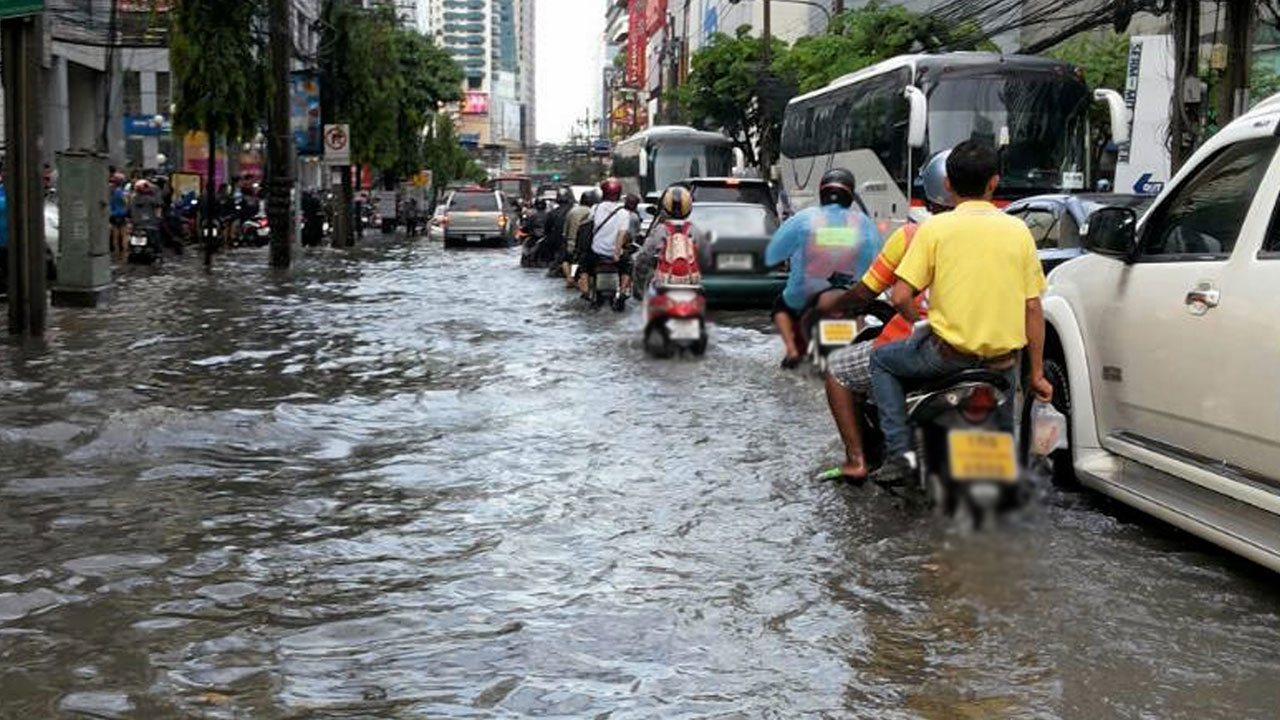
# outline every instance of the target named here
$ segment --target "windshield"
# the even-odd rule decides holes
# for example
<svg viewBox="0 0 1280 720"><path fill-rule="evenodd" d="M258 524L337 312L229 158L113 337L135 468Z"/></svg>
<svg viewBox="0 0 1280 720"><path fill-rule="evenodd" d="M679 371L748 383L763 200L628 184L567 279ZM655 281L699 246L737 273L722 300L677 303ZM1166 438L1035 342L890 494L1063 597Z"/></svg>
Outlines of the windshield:
<svg viewBox="0 0 1280 720"><path fill-rule="evenodd" d="M954 75L942 78L929 93L928 139L932 153L971 139L992 144L1008 141L1002 154L1001 189L1023 196L1029 191L1075 190L1083 189L1086 151L1085 124L1088 107L1088 96L1084 84L1075 77L1027 73L1017 74Z"/></svg>
<svg viewBox="0 0 1280 720"><path fill-rule="evenodd" d="M689 218L694 227L705 232L714 232L717 236L731 237L771 236L778 227L778 219L763 206L747 204L739 205L708 205L695 203Z"/></svg>
<svg viewBox="0 0 1280 720"><path fill-rule="evenodd" d="M734 159L732 149L727 145L685 144L664 143L653 145L650 149L650 177L643 188L644 193L660 191L679 181L689 178L725 176L732 174Z"/></svg>
<svg viewBox="0 0 1280 720"><path fill-rule="evenodd" d="M707 185L695 183L690 190L694 201L711 202L731 202L754 203L769 207L773 206L769 190L766 186L758 184L729 185L725 184Z"/></svg>
<svg viewBox="0 0 1280 720"><path fill-rule="evenodd" d="M531 190L532 186L531 181L520 179L500 179L493 182L493 188L510 197L521 198L525 197L526 188Z"/></svg>
<svg viewBox="0 0 1280 720"><path fill-rule="evenodd" d="M458 192L454 194L450 204L450 209L468 212L495 212L500 209L497 197L493 192Z"/></svg>

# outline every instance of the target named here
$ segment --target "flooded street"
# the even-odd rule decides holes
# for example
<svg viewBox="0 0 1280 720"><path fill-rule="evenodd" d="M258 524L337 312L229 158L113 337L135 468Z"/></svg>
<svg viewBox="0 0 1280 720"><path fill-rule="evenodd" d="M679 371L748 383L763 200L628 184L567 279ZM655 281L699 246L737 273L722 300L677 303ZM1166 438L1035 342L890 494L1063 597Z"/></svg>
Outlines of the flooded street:
<svg viewBox="0 0 1280 720"><path fill-rule="evenodd" d="M1280 588L1274 575L1085 492L1050 490L1036 511L994 534L960 537L881 490L814 483L810 477L841 454L818 380L775 369L780 350L759 312L719 316L704 360L665 362L643 358L639 311L592 313L540 272L518 270L516 251L443 252L436 244L394 242L378 248L302 254L288 277L270 275L262 252L240 251L206 276L193 258L123 273L112 306L92 311L55 310L44 342L0 344L0 718L652 718L1272 718L1280 706Z"/></svg>

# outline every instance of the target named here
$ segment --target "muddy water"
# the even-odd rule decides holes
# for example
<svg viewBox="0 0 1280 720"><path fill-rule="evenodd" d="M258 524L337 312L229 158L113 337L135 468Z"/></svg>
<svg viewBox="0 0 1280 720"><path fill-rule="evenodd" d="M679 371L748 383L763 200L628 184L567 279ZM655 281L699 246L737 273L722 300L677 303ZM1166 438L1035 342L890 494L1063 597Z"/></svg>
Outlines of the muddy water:
<svg viewBox="0 0 1280 720"><path fill-rule="evenodd" d="M991 536L956 537L920 511L878 491L812 483L808 477L840 454L816 381L775 370L777 350L754 313L718 317L706 359L660 363L641 356L638 315L595 314L504 252L445 253L434 245L392 243L380 248L302 256L288 278L269 275L262 254L245 251L207 276L189 262L125 273L111 308L56 313L43 343L0 345L0 717L199 718L675 717L686 718L1265 718L1280 712L1280 605L1274 576L1085 493L1050 490L1037 510Z"/></svg>

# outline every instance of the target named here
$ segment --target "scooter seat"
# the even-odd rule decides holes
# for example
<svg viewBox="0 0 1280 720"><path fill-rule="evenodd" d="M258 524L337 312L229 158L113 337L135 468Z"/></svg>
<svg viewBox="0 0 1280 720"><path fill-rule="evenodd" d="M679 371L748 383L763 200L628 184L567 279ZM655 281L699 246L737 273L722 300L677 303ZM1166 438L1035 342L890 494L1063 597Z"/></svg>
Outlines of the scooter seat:
<svg viewBox="0 0 1280 720"><path fill-rule="evenodd" d="M941 391L962 384L983 383L991 385L1002 392L1010 389L1005 374L981 368L966 370L939 378L929 380L918 383L908 383L906 389L913 394L924 394Z"/></svg>

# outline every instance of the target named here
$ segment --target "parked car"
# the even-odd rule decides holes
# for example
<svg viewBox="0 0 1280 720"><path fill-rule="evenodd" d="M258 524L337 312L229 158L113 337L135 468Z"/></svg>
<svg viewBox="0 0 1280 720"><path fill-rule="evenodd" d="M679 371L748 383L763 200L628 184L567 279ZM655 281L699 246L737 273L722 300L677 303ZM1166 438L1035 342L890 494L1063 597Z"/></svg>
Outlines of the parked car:
<svg viewBox="0 0 1280 720"><path fill-rule="evenodd" d="M695 227L711 235L710 249L699 260L708 304L723 306L768 306L782 290L788 278L785 271L769 268L764 265L765 249L779 225L777 215L758 203L694 202L689 219Z"/></svg>
<svg viewBox="0 0 1280 720"><path fill-rule="evenodd" d="M716 178L691 178L677 183L689 188L694 202L712 202L751 203L758 204L768 209L773 214L777 215L777 203L767 182L762 179L730 177L718 177Z"/></svg>
<svg viewBox="0 0 1280 720"><path fill-rule="evenodd" d="M1050 194L1035 196L1014 202L1007 207L1006 212L1023 220L1031 231L1037 245L1039 257L1046 272L1063 263L1084 253L1083 240L1088 228L1088 218L1102 207L1128 207L1139 213L1150 206L1155 196L1109 193L1073 194Z"/></svg>
<svg viewBox="0 0 1280 720"><path fill-rule="evenodd" d="M1070 448L1052 456L1054 476L1061 481L1074 480L1280 572L1280 405L1276 396L1276 363L1280 355L1280 316L1275 313L1276 288L1280 286L1280 135L1279 94L1228 125L1204 144L1176 175L1140 221L1131 208L1102 208L1091 215L1084 245L1088 254L1053 271L1044 303L1047 325L1046 375L1054 387L1056 406L1069 417Z"/></svg>
<svg viewBox="0 0 1280 720"><path fill-rule="evenodd" d="M515 222L513 218L514 210L500 191L476 187L457 190L451 194L447 202L446 210L441 222L444 229L444 244L446 248L487 245L508 246L513 242Z"/></svg>

